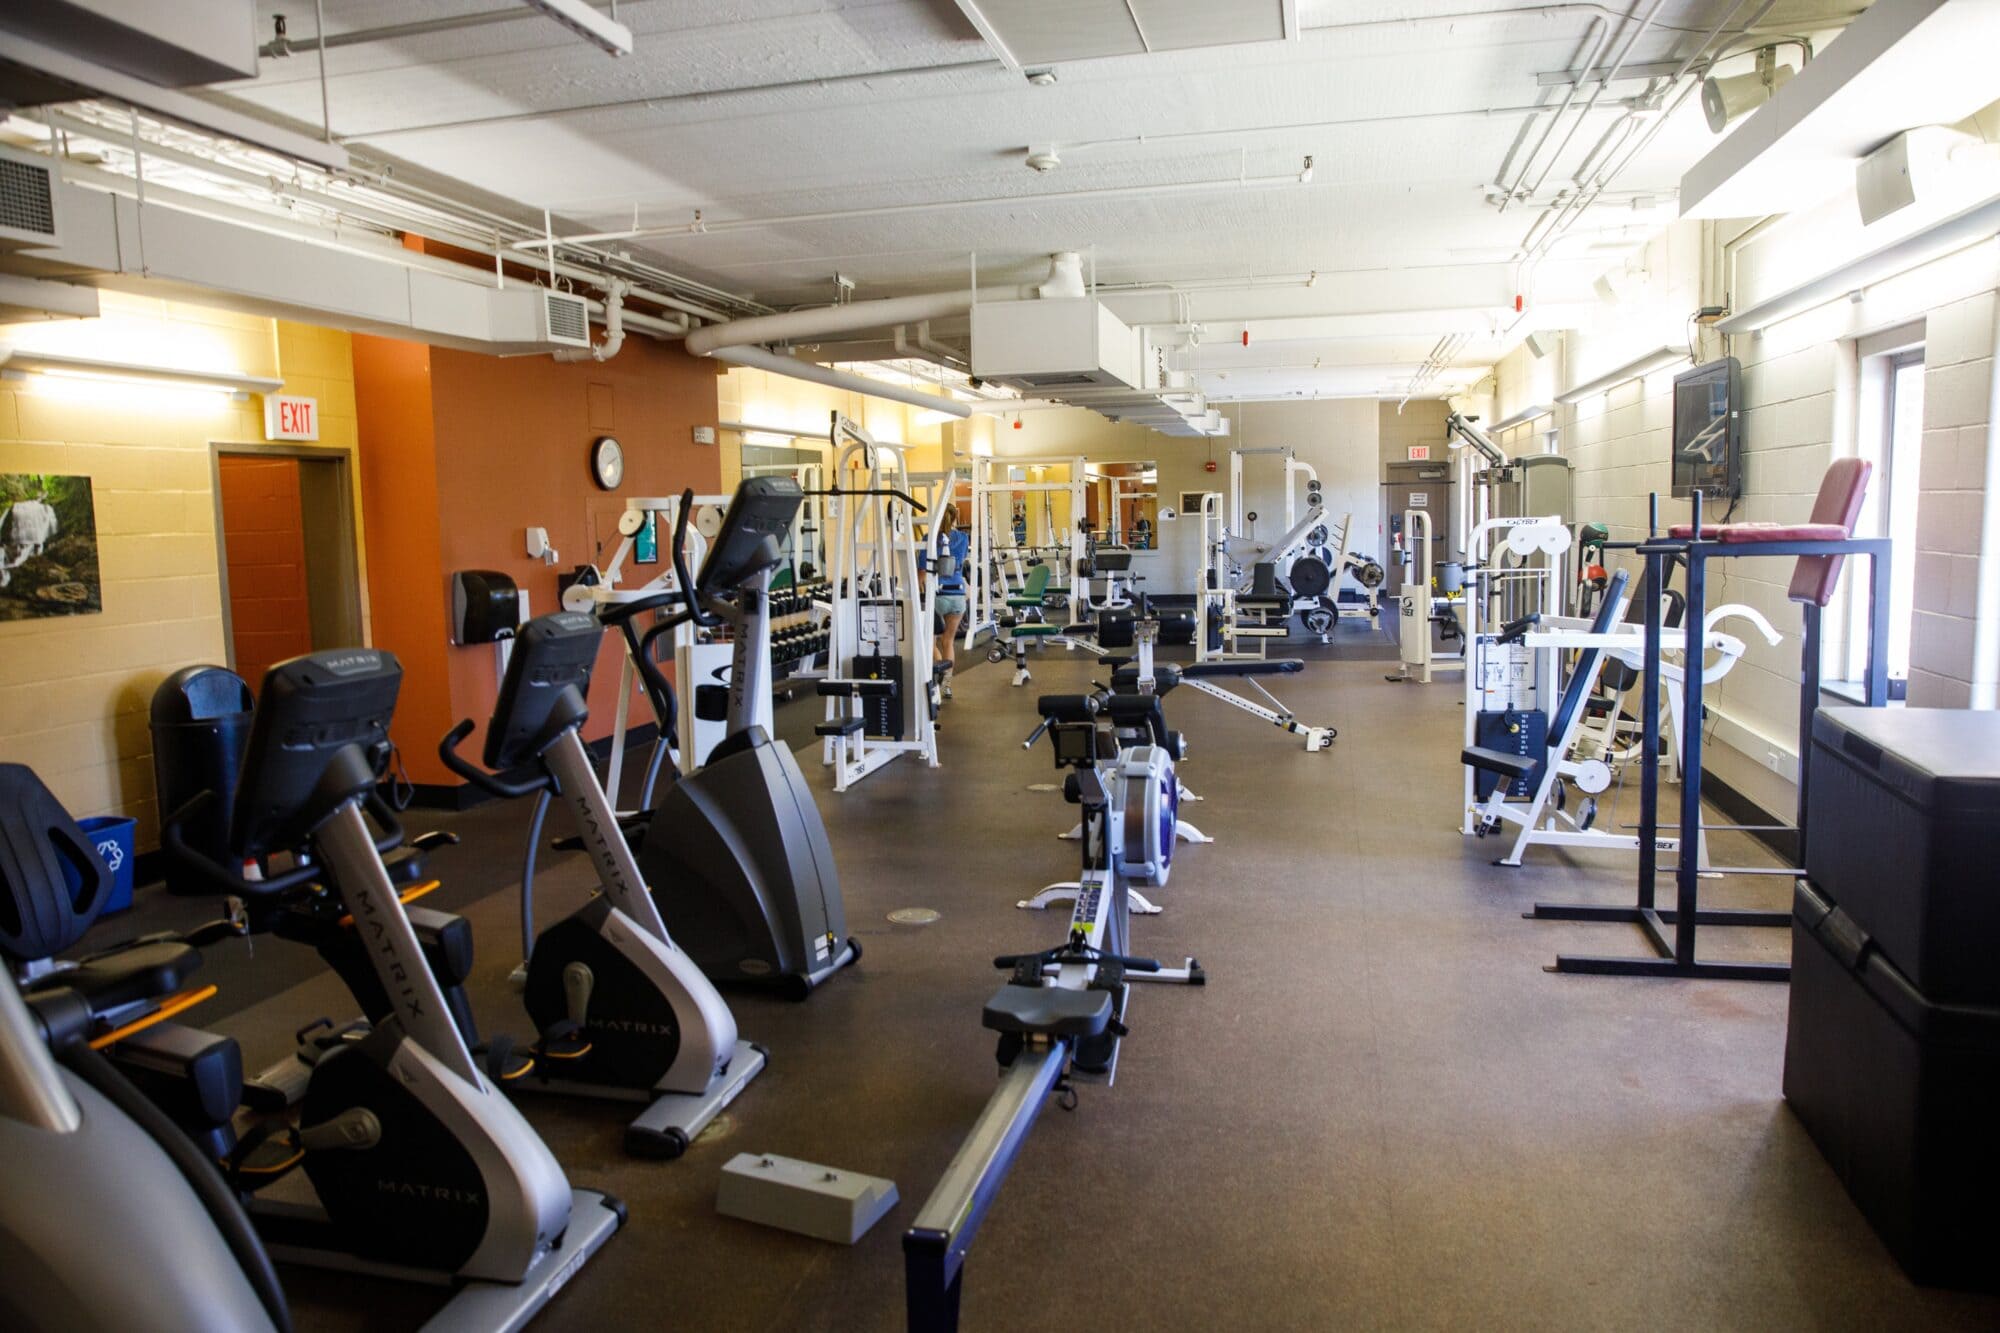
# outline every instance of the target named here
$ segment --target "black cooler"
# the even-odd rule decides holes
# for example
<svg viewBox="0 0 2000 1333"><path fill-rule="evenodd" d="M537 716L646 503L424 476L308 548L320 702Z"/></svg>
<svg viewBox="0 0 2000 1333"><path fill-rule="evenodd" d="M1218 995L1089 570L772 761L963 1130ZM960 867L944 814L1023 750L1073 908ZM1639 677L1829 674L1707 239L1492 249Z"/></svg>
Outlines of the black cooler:
<svg viewBox="0 0 2000 1333"><path fill-rule="evenodd" d="M2000 714L1950 710L1834 708L1816 714L1808 763L1806 872L1795 894L1792 978L1783 1091L1790 1105L1898 1261L1919 1282L2000 1289L2000 1029Z"/></svg>
<svg viewBox="0 0 2000 1333"><path fill-rule="evenodd" d="M1808 791L1806 872L1815 889L1867 933L1898 971L1931 1000L2000 1005L2000 713L1971 710L1822 708L1813 722Z"/></svg>
<svg viewBox="0 0 2000 1333"><path fill-rule="evenodd" d="M1791 1107L1897 1261L1919 1283L2000 1289L2000 1023L2000 1008L1940 1004L1924 996L1847 916L1802 883L1796 890L1789 1022L1783 1088Z"/></svg>

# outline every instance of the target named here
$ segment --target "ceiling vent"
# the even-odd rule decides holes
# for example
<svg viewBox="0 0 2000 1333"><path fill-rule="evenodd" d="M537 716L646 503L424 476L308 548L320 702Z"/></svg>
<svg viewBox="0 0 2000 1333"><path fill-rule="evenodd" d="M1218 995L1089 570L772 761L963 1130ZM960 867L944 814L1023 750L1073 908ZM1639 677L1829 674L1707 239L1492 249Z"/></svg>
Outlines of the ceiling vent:
<svg viewBox="0 0 2000 1333"><path fill-rule="evenodd" d="M53 168L49 161L36 155L0 149L0 250L55 246L60 240Z"/></svg>
<svg viewBox="0 0 2000 1333"><path fill-rule="evenodd" d="M587 301L583 297L545 290L542 294L544 314L544 339L551 343L575 347L590 347Z"/></svg>
<svg viewBox="0 0 2000 1333"><path fill-rule="evenodd" d="M1139 334L1089 297L975 304L971 310L972 373L980 378L1037 394L1101 386L1135 388L1142 382L1142 362Z"/></svg>
<svg viewBox="0 0 2000 1333"><path fill-rule="evenodd" d="M1233 0L1228 4L1209 0L1072 0L1058 5L1045 0L957 0L961 10L1001 58L1018 69L1095 58L1283 40L1287 35L1286 12L1293 7L1284 0Z"/></svg>

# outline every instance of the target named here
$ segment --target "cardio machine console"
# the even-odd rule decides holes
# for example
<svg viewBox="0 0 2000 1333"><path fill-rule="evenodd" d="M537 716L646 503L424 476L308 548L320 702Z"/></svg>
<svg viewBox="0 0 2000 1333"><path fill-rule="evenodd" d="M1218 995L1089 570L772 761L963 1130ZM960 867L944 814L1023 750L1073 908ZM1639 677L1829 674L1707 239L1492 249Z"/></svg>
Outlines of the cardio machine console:
<svg viewBox="0 0 2000 1333"><path fill-rule="evenodd" d="M603 629L601 623L589 612L563 611L537 617L521 628L515 637L482 754L487 769L504 771L532 761L560 727L580 723L587 714L585 703ZM559 705L563 705L563 715L551 726Z"/></svg>
<svg viewBox="0 0 2000 1333"><path fill-rule="evenodd" d="M357 649L320 650L270 667L259 691L230 826L230 850L240 858L257 858L298 847L330 810L333 794L319 789L338 753L354 746L367 753L386 743L402 677L399 661L385 650Z"/></svg>
<svg viewBox="0 0 2000 1333"><path fill-rule="evenodd" d="M705 597L724 595L745 586L763 572L775 568L782 558L784 543L803 499L803 491L793 478L773 476L746 479L738 486L696 580L696 594Z"/></svg>

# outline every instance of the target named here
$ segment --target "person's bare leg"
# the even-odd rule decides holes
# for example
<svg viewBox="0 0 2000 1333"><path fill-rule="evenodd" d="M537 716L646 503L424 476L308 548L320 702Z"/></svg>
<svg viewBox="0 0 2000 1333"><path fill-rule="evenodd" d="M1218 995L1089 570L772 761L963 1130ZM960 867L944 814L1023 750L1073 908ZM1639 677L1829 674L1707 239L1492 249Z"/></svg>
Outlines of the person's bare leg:
<svg viewBox="0 0 2000 1333"><path fill-rule="evenodd" d="M943 616L944 632L938 639L939 654L946 665L943 688L945 697L952 697L952 676L955 669L955 656L957 637L963 618L961 614Z"/></svg>

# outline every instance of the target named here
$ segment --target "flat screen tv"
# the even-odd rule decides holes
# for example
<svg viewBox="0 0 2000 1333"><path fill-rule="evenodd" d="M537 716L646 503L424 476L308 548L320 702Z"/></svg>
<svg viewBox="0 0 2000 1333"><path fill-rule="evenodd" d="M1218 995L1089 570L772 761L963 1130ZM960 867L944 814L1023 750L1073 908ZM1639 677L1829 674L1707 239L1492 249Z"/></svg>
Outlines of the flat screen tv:
<svg viewBox="0 0 2000 1333"><path fill-rule="evenodd" d="M1707 497L1737 498L1741 490L1742 456L1741 372L1738 360L1727 356L1675 377L1672 440L1672 495L1685 499L1698 489Z"/></svg>

